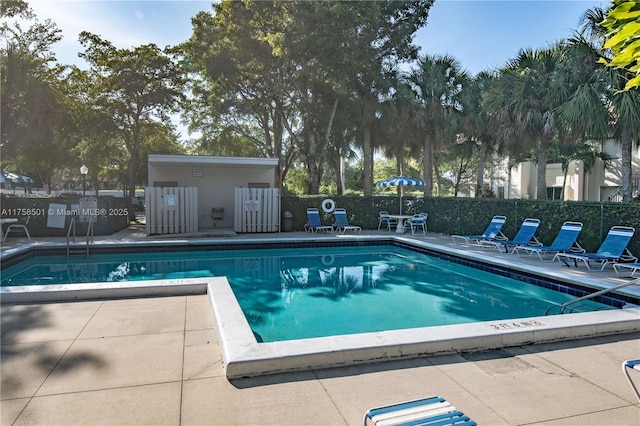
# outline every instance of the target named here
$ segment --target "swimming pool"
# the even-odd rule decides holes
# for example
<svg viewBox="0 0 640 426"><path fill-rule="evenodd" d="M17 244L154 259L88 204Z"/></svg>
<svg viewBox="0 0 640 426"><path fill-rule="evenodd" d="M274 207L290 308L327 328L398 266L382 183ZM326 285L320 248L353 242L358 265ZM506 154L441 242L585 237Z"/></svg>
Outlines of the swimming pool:
<svg viewBox="0 0 640 426"><path fill-rule="evenodd" d="M1 286L48 285L73 285L77 283L110 282L218 277L226 277L258 342L267 342L448 325L541 316L547 313L559 314L560 305L576 298L556 283L555 290L479 269L397 245L362 245L348 247L286 248L115 254L96 254L88 257L36 256L3 270ZM571 308L575 313L615 308L616 301L607 298L600 303L588 300ZM554 283L548 280L538 283L550 288Z"/></svg>
<svg viewBox="0 0 640 426"><path fill-rule="evenodd" d="M49 300L113 297L133 297L174 294L208 293L214 316L228 379L232 378L314 368L370 362L389 359L503 347L538 342L631 331L640 329L640 317L636 308L550 316L538 315L506 320L477 320L472 323L439 325L334 335L323 337L300 338L262 343L259 335L249 323L227 277L186 278L166 275L161 279L146 281L128 281L70 284L57 284L21 287L1 287L3 303ZM267 244L269 249L313 247L322 267L329 271L340 265L339 251L346 246L346 251L357 251L363 244L375 244L377 252L394 246L433 253L436 259L453 259L462 265L480 267L472 272L477 276L482 269L500 271L505 276L520 274L527 281L554 282L553 277L540 279L537 275L544 274L546 268L520 268L517 262L506 269L503 261L492 255L480 256L455 248L449 248L399 237L342 237L331 242L289 239ZM189 261L194 261L198 251L237 248L248 250L264 247L265 242L248 241L240 245L236 242L211 245L209 241L167 244L112 245L108 250L129 252L129 261L142 252L174 250L190 251ZM7 263L3 257L3 280L10 264L43 254L33 250L17 254ZM237 267L247 272L263 269L265 265L255 261L255 256L252 261L245 260L237 263ZM330 300L350 298L351 292L348 286L334 294L310 297ZM279 287L279 298L287 299L292 293ZM337 292L337 287L319 287L323 291ZM468 291L459 290L461 296L473 300ZM332 248L331 254L321 254L319 249ZM324 322L333 322L333 316L325 315ZM365 304L359 303L351 311L357 311ZM226 259L226 268L236 260ZM370 286L364 294L378 289ZM274 270L282 271L280 266L273 265ZM247 287L253 282L250 277L246 282ZM533 273L527 273L524 269L534 269ZM25 300L25 292L33 293Z"/></svg>

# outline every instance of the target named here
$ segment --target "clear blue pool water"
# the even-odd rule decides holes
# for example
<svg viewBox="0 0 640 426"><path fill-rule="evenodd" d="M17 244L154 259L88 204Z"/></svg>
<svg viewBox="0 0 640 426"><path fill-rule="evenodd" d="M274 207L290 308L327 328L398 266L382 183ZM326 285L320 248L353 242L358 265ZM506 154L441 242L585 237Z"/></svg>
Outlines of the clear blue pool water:
<svg viewBox="0 0 640 426"><path fill-rule="evenodd" d="M549 308L573 300L573 296L448 261L400 247L387 245L320 248L237 250L102 255L98 254L68 262L65 256L38 256L2 270L2 286L146 280L176 278L226 276L250 325L259 341L267 342L294 339L497 320L503 320L545 315ZM578 312L615 308L598 302L586 301L573 309Z"/></svg>

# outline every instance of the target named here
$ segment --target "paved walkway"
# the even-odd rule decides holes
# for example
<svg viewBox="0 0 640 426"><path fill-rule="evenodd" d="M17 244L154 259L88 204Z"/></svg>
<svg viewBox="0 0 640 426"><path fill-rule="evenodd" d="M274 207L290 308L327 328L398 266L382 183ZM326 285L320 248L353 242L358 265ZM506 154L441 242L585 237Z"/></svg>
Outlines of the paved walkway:
<svg viewBox="0 0 640 426"><path fill-rule="evenodd" d="M480 424L491 425L547 424L552 425L640 425L640 406L621 372L620 365L624 359L640 358L640 338L637 334L599 337L577 341L517 347L476 353L441 356L228 381L224 375L211 312L206 296L182 296L162 298L3 306L1 313L1 425L161 425L358 425L368 407L432 395L444 397ZM103 239L142 239L135 229Z"/></svg>

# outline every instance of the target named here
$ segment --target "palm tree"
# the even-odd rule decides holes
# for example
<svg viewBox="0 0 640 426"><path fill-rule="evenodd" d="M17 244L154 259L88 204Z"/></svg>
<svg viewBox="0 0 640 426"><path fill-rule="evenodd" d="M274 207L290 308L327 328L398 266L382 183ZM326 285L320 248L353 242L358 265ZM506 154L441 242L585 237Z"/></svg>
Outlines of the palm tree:
<svg viewBox="0 0 640 426"><path fill-rule="evenodd" d="M410 87L407 82L399 79L392 97L382 104L382 124L386 131L384 141L380 146L387 158L396 158L396 175L405 175L405 159L416 152L414 140L415 138L414 124L415 106L414 97Z"/></svg>
<svg viewBox="0 0 640 426"><path fill-rule="evenodd" d="M433 191L434 151L437 146L438 142L442 143L443 134L450 135L451 115L462 111L462 105L460 98L463 85L468 81L467 73L462 68L458 61L449 55L424 55L418 59L417 67L412 69L408 76L408 80L413 90L417 107L416 122L422 133L423 145L424 197L431 196Z"/></svg>
<svg viewBox="0 0 640 426"><path fill-rule="evenodd" d="M487 160L492 152L499 152L501 148L495 135L498 121L496 114L491 114L484 104L483 97L490 89L497 79L497 74L489 72L481 72L472 79L469 84L464 90L464 118L462 124L462 131L467 139L474 142L478 152L478 165L476 175L476 184L475 197L481 197L484 184L484 179L485 167Z"/></svg>
<svg viewBox="0 0 640 426"><path fill-rule="evenodd" d="M498 137L504 142L509 144L514 154L520 154L526 150L530 150L535 154L537 161L537 186L536 195L537 199L546 199L546 169L549 146L558 129L557 116L555 109L569 97L568 86L559 68L565 49L563 44L558 43L547 48L538 50L526 49L520 51L515 59L511 60L501 71L497 84L487 95L487 106L490 112L498 115L500 122Z"/></svg>
<svg viewBox="0 0 640 426"><path fill-rule="evenodd" d="M598 25L604 18L606 12L599 8L595 8L586 12L583 20L584 24L580 32L570 39L566 67L570 72L575 90L572 96L558 108L558 114L571 125L574 131L579 133L586 139L602 140L608 138L613 138L618 141L621 147L621 192L623 201L628 202L632 200L632 146L640 142L640 90L623 90L630 73L624 69L612 69L599 62L600 58L608 57L611 53L604 49L604 29Z"/></svg>

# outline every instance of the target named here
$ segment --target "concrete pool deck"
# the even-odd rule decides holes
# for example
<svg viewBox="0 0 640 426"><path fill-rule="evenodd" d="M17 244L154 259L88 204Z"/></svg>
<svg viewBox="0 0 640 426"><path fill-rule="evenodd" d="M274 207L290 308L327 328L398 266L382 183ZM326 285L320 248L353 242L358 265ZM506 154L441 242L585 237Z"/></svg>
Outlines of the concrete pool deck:
<svg viewBox="0 0 640 426"><path fill-rule="evenodd" d="M481 424L639 424L640 407L619 368L622 360L640 357L640 336L636 333L469 353L428 357L373 364L315 370L228 381L225 376L211 310L207 295L40 304L6 305L2 307L1 424L173 424L279 424L360 424L365 410L376 405L439 394ZM570 270L557 263L544 265L561 273L573 273L580 279L599 279L614 283L621 282L610 269L603 273ZM146 239L134 229L107 237L96 237L96 244L118 241L138 241ZM308 233L250 235L253 238L310 237ZM416 239L447 245L452 239L431 234ZM24 242L19 238L10 238L4 249ZM59 242L60 239L36 239L33 244ZM522 258L534 267L541 262ZM314 236L318 238L337 238L333 235ZM487 254L492 251L467 249Z"/></svg>

